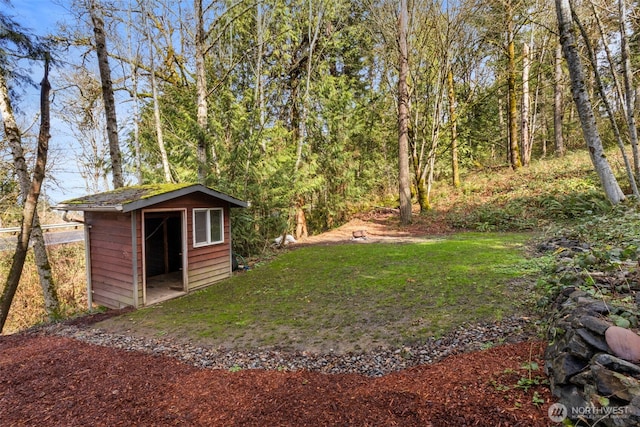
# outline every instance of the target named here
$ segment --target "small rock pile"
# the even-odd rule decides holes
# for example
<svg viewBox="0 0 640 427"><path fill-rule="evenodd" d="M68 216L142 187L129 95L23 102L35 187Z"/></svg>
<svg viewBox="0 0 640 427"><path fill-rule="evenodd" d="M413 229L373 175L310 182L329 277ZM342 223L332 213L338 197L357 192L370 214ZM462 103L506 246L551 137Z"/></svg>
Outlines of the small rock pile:
<svg viewBox="0 0 640 427"><path fill-rule="evenodd" d="M628 328L638 326L638 319L635 311L591 297L587 292L569 286L562 291L552 307L553 317L549 330L549 343L545 356L545 370L549 377L552 392L559 400L555 415L576 421L581 420L589 425L618 426L640 425L640 347L640 336Z"/></svg>
<svg viewBox="0 0 640 427"><path fill-rule="evenodd" d="M547 252L555 252L562 258L572 259L575 255L588 252L591 247L589 244L575 239L571 239L563 236L558 236L542 242L537 246L537 250L542 253Z"/></svg>

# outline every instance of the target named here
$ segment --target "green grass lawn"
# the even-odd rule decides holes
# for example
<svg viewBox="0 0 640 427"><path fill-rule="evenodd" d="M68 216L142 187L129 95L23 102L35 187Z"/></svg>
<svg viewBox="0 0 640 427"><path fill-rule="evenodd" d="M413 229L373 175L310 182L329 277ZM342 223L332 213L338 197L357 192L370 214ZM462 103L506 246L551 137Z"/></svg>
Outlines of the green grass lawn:
<svg viewBox="0 0 640 427"><path fill-rule="evenodd" d="M169 335L198 342L240 349L263 347L320 351L359 351L381 345L417 344L429 337L443 334L467 322L498 320L523 308L523 303L530 300L530 287L516 280L536 272L538 263L525 257L524 245L531 236L526 234L468 233L412 244L352 244L302 247L282 254L272 261L193 294L121 316L100 325L108 328L127 329L154 336Z"/></svg>

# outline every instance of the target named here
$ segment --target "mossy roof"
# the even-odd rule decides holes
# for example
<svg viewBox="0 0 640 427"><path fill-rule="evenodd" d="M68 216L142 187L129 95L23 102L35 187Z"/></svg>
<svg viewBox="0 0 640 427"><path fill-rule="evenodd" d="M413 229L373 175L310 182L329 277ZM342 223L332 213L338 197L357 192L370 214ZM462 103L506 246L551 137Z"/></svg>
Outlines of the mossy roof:
<svg viewBox="0 0 640 427"><path fill-rule="evenodd" d="M61 202L53 208L58 210L71 211L114 211L129 212L157 204L168 200L198 192L230 203L232 207L247 207L248 203L200 184L187 183L189 184L152 184L119 188L114 190L85 196Z"/></svg>

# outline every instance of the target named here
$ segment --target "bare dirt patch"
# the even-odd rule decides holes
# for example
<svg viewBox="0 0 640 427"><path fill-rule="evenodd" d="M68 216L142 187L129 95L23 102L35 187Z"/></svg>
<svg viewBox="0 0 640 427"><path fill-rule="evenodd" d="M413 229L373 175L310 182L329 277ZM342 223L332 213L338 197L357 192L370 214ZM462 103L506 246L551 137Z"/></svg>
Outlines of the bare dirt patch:
<svg viewBox="0 0 640 427"><path fill-rule="evenodd" d="M386 208L380 208L362 215L335 229L316 235L301 239L292 246L325 244L356 243L397 242L419 242L435 236L448 234L454 231L440 218L443 214L434 212L428 216L415 215L412 224L402 226L394 209ZM364 237L354 237L361 236L364 232Z"/></svg>

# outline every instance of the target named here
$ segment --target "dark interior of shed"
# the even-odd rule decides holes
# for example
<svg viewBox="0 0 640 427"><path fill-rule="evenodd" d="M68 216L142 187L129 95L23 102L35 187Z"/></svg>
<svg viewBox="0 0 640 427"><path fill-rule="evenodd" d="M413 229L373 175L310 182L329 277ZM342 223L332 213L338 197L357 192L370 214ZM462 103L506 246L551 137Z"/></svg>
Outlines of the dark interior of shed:
<svg viewBox="0 0 640 427"><path fill-rule="evenodd" d="M182 289L182 254L183 242L181 212L154 212L145 214L145 270L147 281L147 286L164 286ZM150 284L150 280L155 278L165 280L156 280L156 284Z"/></svg>

